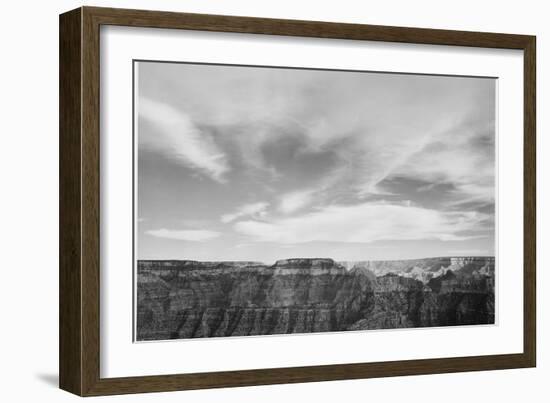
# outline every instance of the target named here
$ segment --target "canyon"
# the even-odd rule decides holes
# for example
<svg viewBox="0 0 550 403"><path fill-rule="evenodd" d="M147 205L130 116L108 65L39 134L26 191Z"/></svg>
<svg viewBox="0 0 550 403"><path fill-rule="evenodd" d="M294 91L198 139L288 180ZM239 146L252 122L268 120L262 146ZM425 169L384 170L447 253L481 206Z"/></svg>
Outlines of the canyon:
<svg viewBox="0 0 550 403"><path fill-rule="evenodd" d="M211 337L245 336L340 331L490 324L495 323L495 257L441 257L407 260L337 262L331 259L283 259L270 266L260 262L202 262L187 260L139 260L137 268L136 341L143 341Z"/></svg>

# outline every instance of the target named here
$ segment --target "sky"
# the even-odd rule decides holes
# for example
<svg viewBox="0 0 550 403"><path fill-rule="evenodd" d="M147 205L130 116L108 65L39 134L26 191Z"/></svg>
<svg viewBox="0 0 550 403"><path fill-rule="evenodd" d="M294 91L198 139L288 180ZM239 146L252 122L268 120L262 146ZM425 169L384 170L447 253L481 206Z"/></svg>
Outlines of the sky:
<svg viewBox="0 0 550 403"><path fill-rule="evenodd" d="M150 62L136 62L135 96L137 165L136 172L136 250L138 259L189 259L205 261L242 260L272 263L279 259L298 257L322 257L345 261L400 259L442 256L465 256L494 255L495 171L495 79L384 73Z"/></svg>

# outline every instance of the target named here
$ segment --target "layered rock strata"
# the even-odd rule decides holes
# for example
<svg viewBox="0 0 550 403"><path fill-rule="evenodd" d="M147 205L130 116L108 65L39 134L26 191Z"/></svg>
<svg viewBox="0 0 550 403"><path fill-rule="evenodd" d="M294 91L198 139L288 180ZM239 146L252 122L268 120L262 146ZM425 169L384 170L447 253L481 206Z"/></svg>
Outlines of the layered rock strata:
<svg viewBox="0 0 550 403"><path fill-rule="evenodd" d="M403 261L337 263L330 259L291 259L281 260L270 266L255 262L140 261L137 271L137 340L146 340L279 334L415 327L484 324L494 323L494 258L446 258Z"/></svg>

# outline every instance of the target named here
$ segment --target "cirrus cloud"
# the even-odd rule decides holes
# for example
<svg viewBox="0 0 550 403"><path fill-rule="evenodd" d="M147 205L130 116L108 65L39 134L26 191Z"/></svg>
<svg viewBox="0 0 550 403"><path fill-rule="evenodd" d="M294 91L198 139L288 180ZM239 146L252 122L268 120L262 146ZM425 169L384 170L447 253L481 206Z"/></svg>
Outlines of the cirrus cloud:
<svg viewBox="0 0 550 403"><path fill-rule="evenodd" d="M480 237L480 235L463 235L467 232L478 231L482 228L482 221L487 218L485 214L467 211L461 212L446 212L409 205L396 205L381 203L366 203L352 206L334 205L297 217L285 218L264 222L249 220L235 223L234 230L250 237L253 242L273 242L285 244L321 241L363 243L385 240L426 240L456 241Z"/></svg>
<svg viewBox="0 0 550 403"><path fill-rule="evenodd" d="M310 204L313 198L314 191L310 190L303 191L299 191L288 193L284 195L280 198L279 210L285 214L289 214L297 211L301 209Z"/></svg>
<svg viewBox="0 0 550 403"><path fill-rule="evenodd" d="M241 217L246 216L260 217L265 215L265 211L269 205L269 203L263 202L258 202L256 203L246 204L242 206L232 213L222 215L220 219L224 223L229 223Z"/></svg>
<svg viewBox="0 0 550 403"><path fill-rule="evenodd" d="M138 110L139 116L147 120L159 130L160 136L147 136L147 132L140 132L140 141L171 155L178 161L197 170L218 182L225 182L224 174L230 170L225 154L221 151L212 139L195 125L189 116L170 105L141 96L138 101Z"/></svg>
<svg viewBox="0 0 550 403"><path fill-rule="evenodd" d="M219 237L221 234L220 232L208 230L173 230L162 228L161 229L151 230L145 231L146 234L156 237L177 240L199 242L211 240Z"/></svg>

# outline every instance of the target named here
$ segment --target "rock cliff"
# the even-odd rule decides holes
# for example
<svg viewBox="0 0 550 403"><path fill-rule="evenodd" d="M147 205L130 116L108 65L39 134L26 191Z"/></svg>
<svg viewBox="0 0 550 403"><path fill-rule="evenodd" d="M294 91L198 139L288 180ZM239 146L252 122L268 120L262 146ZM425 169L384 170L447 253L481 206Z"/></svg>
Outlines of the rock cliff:
<svg viewBox="0 0 550 403"><path fill-rule="evenodd" d="M390 271L390 264L339 264L330 259L281 259L271 266L256 262L143 261L138 261L137 294L137 340L143 340L320 332L333 331L494 323L494 260L486 259L468 263L448 261L433 264L420 260L406 264L399 260ZM428 281L407 276L409 267L421 267L423 272L440 273L442 268L447 268L444 274L430 276Z"/></svg>

